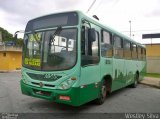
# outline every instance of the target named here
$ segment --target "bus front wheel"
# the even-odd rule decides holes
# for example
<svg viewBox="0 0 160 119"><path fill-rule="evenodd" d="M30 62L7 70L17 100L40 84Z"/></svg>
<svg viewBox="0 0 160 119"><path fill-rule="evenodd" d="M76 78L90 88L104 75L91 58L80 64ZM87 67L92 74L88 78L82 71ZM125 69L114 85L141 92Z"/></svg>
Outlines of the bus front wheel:
<svg viewBox="0 0 160 119"><path fill-rule="evenodd" d="M134 82L131 86L132 88L136 88L138 84L139 76L137 73L135 75Z"/></svg>
<svg viewBox="0 0 160 119"><path fill-rule="evenodd" d="M103 83L102 83L100 92L99 97L100 98L96 99L96 103L99 105L103 104L105 100L107 95L107 91L106 82L104 80Z"/></svg>

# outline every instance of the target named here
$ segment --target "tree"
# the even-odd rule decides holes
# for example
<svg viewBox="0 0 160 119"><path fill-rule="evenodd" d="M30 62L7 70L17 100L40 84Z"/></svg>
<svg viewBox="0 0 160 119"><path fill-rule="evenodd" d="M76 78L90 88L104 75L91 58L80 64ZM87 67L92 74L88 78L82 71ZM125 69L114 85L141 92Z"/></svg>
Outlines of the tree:
<svg viewBox="0 0 160 119"><path fill-rule="evenodd" d="M17 39L14 38L13 35L6 30L4 28L0 27L0 30L2 34L2 38L3 42L12 41L14 41L16 44L16 46L22 46L23 42L23 40L21 38Z"/></svg>
<svg viewBox="0 0 160 119"><path fill-rule="evenodd" d="M17 42L16 40L16 45L18 46L22 46L23 44L23 39L22 38L18 38Z"/></svg>
<svg viewBox="0 0 160 119"><path fill-rule="evenodd" d="M13 40L13 35L6 30L1 27L0 26L0 30L2 34L2 37L3 41L9 41Z"/></svg>

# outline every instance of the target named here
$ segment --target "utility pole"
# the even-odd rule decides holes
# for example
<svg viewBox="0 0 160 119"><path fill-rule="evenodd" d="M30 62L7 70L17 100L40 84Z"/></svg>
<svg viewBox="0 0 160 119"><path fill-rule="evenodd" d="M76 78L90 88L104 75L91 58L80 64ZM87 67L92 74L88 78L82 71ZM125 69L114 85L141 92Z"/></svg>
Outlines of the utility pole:
<svg viewBox="0 0 160 119"><path fill-rule="evenodd" d="M130 28L130 38L131 36L131 20L129 20Z"/></svg>

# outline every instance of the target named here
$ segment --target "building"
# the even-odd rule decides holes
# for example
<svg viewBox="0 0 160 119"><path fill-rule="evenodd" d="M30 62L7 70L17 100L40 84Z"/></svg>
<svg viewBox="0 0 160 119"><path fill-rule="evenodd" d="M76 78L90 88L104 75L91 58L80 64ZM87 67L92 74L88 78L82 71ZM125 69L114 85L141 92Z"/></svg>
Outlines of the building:
<svg viewBox="0 0 160 119"><path fill-rule="evenodd" d="M14 47L12 46L13 47L0 46L0 71L3 72L8 71L12 71L21 69L22 59L22 52L21 48Z"/></svg>
<svg viewBox="0 0 160 119"><path fill-rule="evenodd" d="M147 66L147 73L160 73L160 43L155 43L157 44L145 44L146 46L146 52Z"/></svg>

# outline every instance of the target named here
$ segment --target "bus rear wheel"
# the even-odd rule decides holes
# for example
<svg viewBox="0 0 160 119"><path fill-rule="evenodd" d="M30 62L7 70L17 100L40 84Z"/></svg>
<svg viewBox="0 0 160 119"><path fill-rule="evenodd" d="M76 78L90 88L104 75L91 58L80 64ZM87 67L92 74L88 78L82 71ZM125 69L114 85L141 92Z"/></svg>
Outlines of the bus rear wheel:
<svg viewBox="0 0 160 119"><path fill-rule="evenodd" d="M106 83L105 80L101 86L101 90L99 96L99 97L100 98L96 99L96 103L99 105L103 104L105 100L107 95L107 90Z"/></svg>

